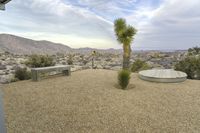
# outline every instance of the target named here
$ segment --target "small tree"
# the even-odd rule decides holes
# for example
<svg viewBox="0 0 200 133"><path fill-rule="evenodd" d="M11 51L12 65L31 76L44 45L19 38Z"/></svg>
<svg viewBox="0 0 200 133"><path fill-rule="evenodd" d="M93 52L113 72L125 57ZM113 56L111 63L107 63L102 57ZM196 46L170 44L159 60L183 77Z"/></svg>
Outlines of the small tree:
<svg viewBox="0 0 200 133"><path fill-rule="evenodd" d="M134 38L134 36L136 33L136 29L130 25L128 25L126 24L126 20L121 18L117 19L116 19L114 23L114 28L117 39L117 41L122 44L123 44L123 52L124 50L123 58L123 69L129 69L130 62L131 48L131 44Z"/></svg>
<svg viewBox="0 0 200 133"><path fill-rule="evenodd" d="M96 55L96 51L92 51L92 69L94 69L94 59Z"/></svg>
<svg viewBox="0 0 200 133"><path fill-rule="evenodd" d="M15 72L15 78L19 80L26 80L31 78L31 74L28 70L27 72L27 68L18 68Z"/></svg>
<svg viewBox="0 0 200 133"><path fill-rule="evenodd" d="M199 47L195 47L193 48L189 48L188 50L187 57L175 64L175 70L177 70L185 72L188 76L189 79L200 79L200 49Z"/></svg>
<svg viewBox="0 0 200 133"><path fill-rule="evenodd" d="M181 61L178 62L175 66L175 70L183 71L184 72L187 74L189 79L200 79L200 57L190 56L187 57Z"/></svg>
<svg viewBox="0 0 200 133"><path fill-rule="evenodd" d="M68 65L73 65L73 56L70 54L68 59L67 62Z"/></svg>
<svg viewBox="0 0 200 133"><path fill-rule="evenodd" d="M189 48L188 51L188 56L193 56L200 55L200 47L196 46L197 47Z"/></svg>

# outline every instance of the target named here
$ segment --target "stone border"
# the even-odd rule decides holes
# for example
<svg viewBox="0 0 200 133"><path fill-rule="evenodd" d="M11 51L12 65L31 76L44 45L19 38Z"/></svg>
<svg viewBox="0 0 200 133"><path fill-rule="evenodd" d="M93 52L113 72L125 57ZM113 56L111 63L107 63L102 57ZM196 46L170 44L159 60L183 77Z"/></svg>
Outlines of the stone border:
<svg viewBox="0 0 200 133"><path fill-rule="evenodd" d="M160 78L148 77L141 75L139 75L139 78L143 80L153 82L168 83L176 83L185 81L187 78L186 77L180 78Z"/></svg>
<svg viewBox="0 0 200 133"><path fill-rule="evenodd" d="M152 82L165 83L176 83L185 81L187 79L187 75L182 77L178 77L174 78L176 77L168 78L163 77L163 79L161 76L161 78L150 76L146 76L139 72L139 78L143 80Z"/></svg>

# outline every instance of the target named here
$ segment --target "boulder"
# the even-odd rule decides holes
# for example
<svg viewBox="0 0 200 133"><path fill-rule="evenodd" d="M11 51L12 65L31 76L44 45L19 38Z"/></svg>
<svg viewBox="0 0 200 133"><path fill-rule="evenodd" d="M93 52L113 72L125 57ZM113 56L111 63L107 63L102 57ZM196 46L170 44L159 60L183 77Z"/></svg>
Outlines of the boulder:
<svg viewBox="0 0 200 133"><path fill-rule="evenodd" d="M0 70L0 75L5 75L5 74L4 70Z"/></svg>
<svg viewBox="0 0 200 133"><path fill-rule="evenodd" d="M104 65L103 69L111 69L111 66L107 66L109 65L105 66Z"/></svg>
<svg viewBox="0 0 200 133"><path fill-rule="evenodd" d="M111 68L111 70L115 70L118 71L122 69L122 66L115 66Z"/></svg>
<svg viewBox="0 0 200 133"><path fill-rule="evenodd" d="M71 69L72 73L74 71L82 70L83 69L82 66L78 66L74 65L74 67L73 65Z"/></svg>
<svg viewBox="0 0 200 133"><path fill-rule="evenodd" d="M10 83L11 81L14 77L14 75L12 74L8 74L10 75L0 75L0 83Z"/></svg>
<svg viewBox="0 0 200 133"><path fill-rule="evenodd" d="M0 70L5 70L6 69L6 65L0 65Z"/></svg>
<svg viewBox="0 0 200 133"><path fill-rule="evenodd" d="M104 66L100 65L95 66L98 68L96 69L103 69L103 67Z"/></svg>

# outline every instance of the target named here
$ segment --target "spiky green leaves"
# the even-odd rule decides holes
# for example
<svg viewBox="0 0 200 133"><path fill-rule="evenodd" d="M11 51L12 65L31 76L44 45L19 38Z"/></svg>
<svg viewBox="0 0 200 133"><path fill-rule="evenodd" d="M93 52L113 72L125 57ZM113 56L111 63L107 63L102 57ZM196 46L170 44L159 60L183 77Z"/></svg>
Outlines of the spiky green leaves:
<svg viewBox="0 0 200 133"><path fill-rule="evenodd" d="M137 30L133 27L131 25L127 25L126 22L126 20L122 18L118 18L120 19L115 20L114 25L115 32L117 39L119 42L120 43L124 44L125 45L131 45L129 44L133 41L134 37L135 33L136 35Z"/></svg>
<svg viewBox="0 0 200 133"><path fill-rule="evenodd" d="M130 74L131 74L129 70L122 70L118 72L118 83L122 89L124 89L128 86L130 78Z"/></svg>

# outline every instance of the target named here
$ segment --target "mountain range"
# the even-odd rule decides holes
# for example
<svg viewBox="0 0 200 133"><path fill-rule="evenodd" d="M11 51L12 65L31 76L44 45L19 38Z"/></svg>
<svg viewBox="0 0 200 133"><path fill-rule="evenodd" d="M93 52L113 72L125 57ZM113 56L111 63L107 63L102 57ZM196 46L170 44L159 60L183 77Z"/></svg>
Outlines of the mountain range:
<svg viewBox="0 0 200 133"><path fill-rule="evenodd" d="M0 52L2 51L6 51L15 54L48 54L65 53L74 52L85 53L90 52L93 50L95 50L103 52L113 52L117 53L122 51L119 49L105 49L105 50L89 48L81 48L75 49L68 46L60 43L56 43L44 40L38 41L17 36L9 34L0 34Z"/></svg>

